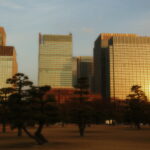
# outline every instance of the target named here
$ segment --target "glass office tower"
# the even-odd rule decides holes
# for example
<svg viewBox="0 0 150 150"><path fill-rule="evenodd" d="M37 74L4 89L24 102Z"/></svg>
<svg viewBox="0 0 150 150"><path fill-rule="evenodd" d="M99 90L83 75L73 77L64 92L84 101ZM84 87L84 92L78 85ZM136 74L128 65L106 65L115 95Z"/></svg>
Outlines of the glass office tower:
<svg viewBox="0 0 150 150"><path fill-rule="evenodd" d="M12 46L6 46L6 35L5 31L3 27L0 27L0 88L3 88L8 87L13 85L10 85L6 84L6 80L9 78L11 78L16 72L17 74L18 68L16 56L16 51L14 47Z"/></svg>
<svg viewBox="0 0 150 150"><path fill-rule="evenodd" d="M15 48L11 46L0 46L0 88L3 88L8 87L13 85L10 85L6 84L6 80L9 78L10 78L16 73L17 73L18 66L17 68L16 53Z"/></svg>
<svg viewBox="0 0 150 150"><path fill-rule="evenodd" d="M150 99L150 37L142 37L135 34L107 34L103 33L105 34L101 34L95 42L94 53L94 71L95 83L95 87L94 91L97 93L101 93L103 97L107 99L112 98L125 99L126 97L130 92L131 86L135 85L139 85L142 86L142 89Z"/></svg>
<svg viewBox="0 0 150 150"><path fill-rule="evenodd" d="M89 89L92 89L93 75L93 57L91 56L77 56L79 57L74 57L73 60L73 82L74 86L77 85L77 79L84 77L88 79Z"/></svg>
<svg viewBox="0 0 150 150"><path fill-rule="evenodd" d="M49 85L55 88L71 88L72 86L72 34L66 35L41 35L40 33L39 38L39 63L38 78L38 82L39 86L45 85Z"/></svg>

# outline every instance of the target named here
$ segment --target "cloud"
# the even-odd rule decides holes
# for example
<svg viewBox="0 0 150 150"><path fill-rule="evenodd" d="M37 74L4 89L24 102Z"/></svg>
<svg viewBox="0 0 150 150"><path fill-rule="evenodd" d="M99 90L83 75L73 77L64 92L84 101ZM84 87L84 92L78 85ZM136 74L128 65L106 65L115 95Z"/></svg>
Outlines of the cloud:
<svg viewBox="0 0 150 150"><path fill-rule="evenodd" d="M82 31L86 33L94 33L94 30L91 28L85 27L81 29L83 30Z"/></svg>
<svg viewBox="0 0 150 150"><path fill-rule="evenodd" d="M24 7L16 2L12 2L7 0L0 0L0 7L2 7L12 9L19 10L24 8Z"/></svg>

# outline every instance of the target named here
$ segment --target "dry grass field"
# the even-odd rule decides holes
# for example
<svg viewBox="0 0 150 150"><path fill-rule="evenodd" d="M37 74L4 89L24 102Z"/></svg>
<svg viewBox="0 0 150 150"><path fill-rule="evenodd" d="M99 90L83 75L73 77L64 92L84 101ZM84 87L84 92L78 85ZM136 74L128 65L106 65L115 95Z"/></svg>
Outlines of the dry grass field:
<svg viewBox="0 0 150 150"><path fill-rule="evenodd" d="M25 134L20 138L16 136L16 131L9 131L8 133L4 134L0 133L0 150L10 150L8 149L15 150L150 150L150 128L145 128L139 131L132 128L127 127L123 126L110 126L94 125L90 127L87 128L86 132L85 137L80 137L76 126L70 125L63 127L55 126L49 127L44 129L44 135L46 136L49 141L49 143L41 146L37 145L32 139L28 138Z"/></svg>

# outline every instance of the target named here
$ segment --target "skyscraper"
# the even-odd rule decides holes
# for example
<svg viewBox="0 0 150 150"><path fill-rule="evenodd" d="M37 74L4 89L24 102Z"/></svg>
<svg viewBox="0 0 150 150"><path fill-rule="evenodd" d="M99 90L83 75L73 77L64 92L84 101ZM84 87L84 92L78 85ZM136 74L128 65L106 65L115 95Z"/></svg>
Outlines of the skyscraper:
<svg viewBox="0 0 150 150"><path fill-rule="evenodd" d="M104 98L113 98L113 97L121 99L125 99L126 97L130 92L131 86L135 85L139 85L142 86L142 90L144 90L149 99L150 97L150 37L145 37L139 36L135 34L108 34L104 33L99 36L95 42L94 53L94 70L95 88L95 92L97 93L101 93Z"/></svg>
<svg viewBox="0 0 150 150"><path fill-rule="evenodd" d="M6 81L9 77L10 79L16 72L17 74L18 66L17 68L16 52L14 47L12 46L6 46L6 35L5 31L3 27L0 27L0 88L4 88L10 86L12 86L7 84L6 85Z"/></svg>
<svg viewBox="0 0 150 150"><path fill-rule="evenodd" d="M9 78L11 78L16 72L17 74L17 68L16 55L15 48L11 46L0 46L0 88L8 87L10 85L6 84L6 80Z"/></svg>
<svg viewBox="0 0 150 150"><path fill-rule="evenodd" d="M77 85L77 81L78 75L77 76L78 68L78 64L77 66L78 62L77 64L78 60L78 57L73 57L72 60L72 82L73 86L76 86Z"/></svg>
<svg viewBox="0 0 150 150"><path fill-rule="evenodd" d="M0 46L5 46L6 44L6 35L5 31L3 27L0 27Z"/></svg>
<svg viewBox="0 0 150 150"><path fill-rule="evenodd" d="M77 83L77 79L80 78L84 77L88 79L89 83L89 88L92 89L93 72L93 57L91 56L81 56L77 57L74 57L73 60L73 82L75 86Z"/></svg>
<svg viewBox="0 0 150 150"><path fill-rule="evenodd" d="M40 33L39 38L39 62L38 79L38 83L40 86L43 85L49 85L55 88L71 88L72 86L72 34L66 35L41 35Z"/></svg>

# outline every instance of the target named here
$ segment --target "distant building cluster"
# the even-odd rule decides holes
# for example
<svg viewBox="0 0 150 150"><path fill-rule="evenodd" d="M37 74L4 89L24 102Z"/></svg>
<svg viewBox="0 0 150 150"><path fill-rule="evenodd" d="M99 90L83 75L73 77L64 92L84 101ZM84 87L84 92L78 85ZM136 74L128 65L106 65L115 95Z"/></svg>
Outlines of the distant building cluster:
<svg viewBox="0 0 150 150"><path fill-rule="evenodd" d="M136 85L140 85L150 99L150 37L139 36L136 34L119 34L103 33L99 35L94 44L93 56L73 56L73 46L72 34L65 35L61 35L43 34L39 33L39 48L38 71L38 85L41 86L46 85L50 85L54 89L52 93L57 93L58 99L64 95L61 93L69 93L62 99L68 98L68 95L72 95L73 87L75 87L79 78L87 78L89 87L90 93L98 94L102 96L104 99L108 99L112 98L117 99L125 99L130 92L131 86ZM8 86L6 83L6 79L9 78L18 71L17 69L16 52L14 46L6 46L6 34L4 28L0 27L0 88Z"/></svg>
<svg viewBox="0 0 150 150"><path fill-rule="evenodd" d="M6 46L6 35L5 31L3 27L0 27L0 88L4 88L9 86L11 85L6 84L6 79L11 78L16 72L17 74L18 69L17 65L16 54L15 48L12 46Z"/></svg>

